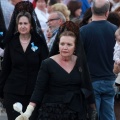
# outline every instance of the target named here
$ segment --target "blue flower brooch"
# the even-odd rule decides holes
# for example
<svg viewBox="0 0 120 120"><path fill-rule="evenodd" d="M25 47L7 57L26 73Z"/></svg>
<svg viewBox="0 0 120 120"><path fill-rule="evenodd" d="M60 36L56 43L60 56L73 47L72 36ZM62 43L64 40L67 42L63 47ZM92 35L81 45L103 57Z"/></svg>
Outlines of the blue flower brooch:
<svg viewBox="0 0 120 120"><path fill-rule="evenodd" d="M34 42L32 42L31 45L32 52L33 50L35 52L38 48L38 47L34 45Z"/></svg>

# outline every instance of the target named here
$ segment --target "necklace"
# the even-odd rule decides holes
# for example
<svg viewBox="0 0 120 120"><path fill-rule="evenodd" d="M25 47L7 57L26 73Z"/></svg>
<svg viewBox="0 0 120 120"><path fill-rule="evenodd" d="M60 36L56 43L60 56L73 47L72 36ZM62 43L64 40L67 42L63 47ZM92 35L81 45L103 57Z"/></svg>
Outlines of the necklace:
<svg viewBox="0 0 120 120"><path fill-rule="evenodd" d="M28 44L30 42L31 36L27 39L29 40L24 40L20 38L20 42L23 44Z"/></svg>
<svg viewBox="0 0 120 120"><path fill-rule="evenodd" d="M25 41L21 41L21 40L19 41L23 44L25 44L29 43L29 40Z"/></svg>

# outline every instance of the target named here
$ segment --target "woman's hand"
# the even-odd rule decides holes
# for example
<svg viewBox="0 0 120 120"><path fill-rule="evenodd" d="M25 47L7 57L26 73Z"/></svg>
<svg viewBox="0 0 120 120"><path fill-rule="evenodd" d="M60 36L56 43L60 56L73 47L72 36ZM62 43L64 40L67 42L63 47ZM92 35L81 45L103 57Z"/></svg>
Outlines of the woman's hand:
<svg viewBox="0 0 120 120"><path fill-rule="evenodd" d="M25 112L24 113L20 113L22 114L18 116L15 120L29 120L30 116L31 116L33 111L34 111L34 107L30 104L29 104Z"/></svg>
<svg viewBox="0 0 120 120"><path fill-rule="evenodd" d="M98 114L96 109L89 108L88 110L88 114L89 120L98 120Z"/></svg>
<svg viewBox="0 0 120 120"><path fill-rule="evenodd" d="M88 107L88 116L89 120L98 120L98 114L96 109L96 105L94 104L90 104Z"/></svg>

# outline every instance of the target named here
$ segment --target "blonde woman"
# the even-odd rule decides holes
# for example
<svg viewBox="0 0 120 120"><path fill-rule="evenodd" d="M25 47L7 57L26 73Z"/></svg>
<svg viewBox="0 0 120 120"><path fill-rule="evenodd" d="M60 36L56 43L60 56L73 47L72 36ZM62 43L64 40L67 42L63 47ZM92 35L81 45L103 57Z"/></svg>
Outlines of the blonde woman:
<svg viewBox="0 0 120 120"><path fill-rule="evenodd" d="M61 3L57 3L53 5L52 6L52 11L61 11L59 12L63 13L64 17L65 15L66 21L69 21L70 19L70 12L65 4Z"/></svg>

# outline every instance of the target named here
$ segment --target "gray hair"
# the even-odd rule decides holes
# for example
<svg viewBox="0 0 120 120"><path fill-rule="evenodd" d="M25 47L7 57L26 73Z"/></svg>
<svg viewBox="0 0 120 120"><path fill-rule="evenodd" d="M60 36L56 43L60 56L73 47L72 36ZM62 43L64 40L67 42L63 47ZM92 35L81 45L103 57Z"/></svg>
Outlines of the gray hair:
<svg viewBox="0 0 120 120"><path fill-rule="evenodd" d="M110 2L107 0L106 0L104 4L100 3L97 3L101 1L94 0L93 2L93 6L92 13L99 16L104 15L108 10L109 12L110 6ZM100 4L101 4L101 5L100 6Z"/></svg>
<svg viewBox="0 0 120 120"><path fill-rule="evenodd" d="M66 18L65 18L64 14L59 11L56 11L52 12L57 14L57 15L62 21L64 24L66 22Z"/></svg>

